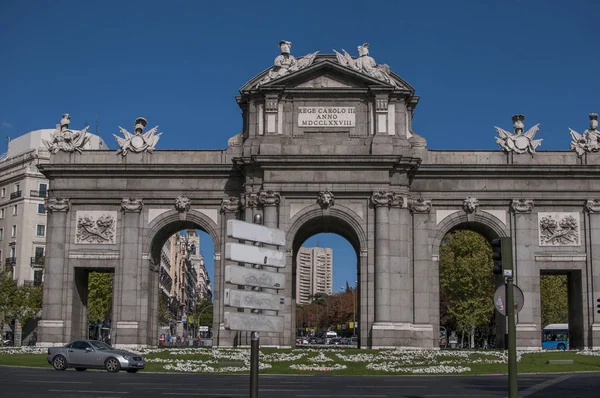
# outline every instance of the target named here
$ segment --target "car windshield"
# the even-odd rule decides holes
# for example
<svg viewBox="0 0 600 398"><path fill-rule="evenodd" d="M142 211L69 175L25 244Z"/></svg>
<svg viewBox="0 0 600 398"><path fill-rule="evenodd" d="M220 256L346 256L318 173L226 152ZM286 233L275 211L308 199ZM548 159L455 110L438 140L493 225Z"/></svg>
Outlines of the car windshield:
<svg viewBox="0 0 600 398"><path fill-rule="evenodd" d="M101 341L89 341L89 342L95 349L100 350L111 350L112 348L107 344Z"/></svg>

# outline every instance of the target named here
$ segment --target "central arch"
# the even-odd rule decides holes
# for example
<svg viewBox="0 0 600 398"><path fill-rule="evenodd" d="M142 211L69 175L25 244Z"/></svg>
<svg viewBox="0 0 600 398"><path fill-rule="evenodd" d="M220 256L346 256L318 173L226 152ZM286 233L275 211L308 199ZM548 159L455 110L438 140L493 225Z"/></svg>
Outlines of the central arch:
<svg viewBox="0 0 600 398"><path fill-rule="evenodd" d="M361 223L362 219L352 210L343 206L332 208L323 209L318 205L312 205L302 210L294 216L287 234L286 252L288 256L287 263L292 265L291 269L292 291L291 321L295 324L296 316L296 274L297 266L296 261L298 252L302 244L311 237L320 233L331 233L336 234L346 239L355 251L357 262L357 295L356 299L357 305L357 319L359 326L359 346L366 344L368 340L367 325L372 322L367 314L373 313L369 310L367 301L362 299L361 288L367 281L367 269L366 252L367 242L365 230ZM291 344L295 344L294 333Z"/></svg>

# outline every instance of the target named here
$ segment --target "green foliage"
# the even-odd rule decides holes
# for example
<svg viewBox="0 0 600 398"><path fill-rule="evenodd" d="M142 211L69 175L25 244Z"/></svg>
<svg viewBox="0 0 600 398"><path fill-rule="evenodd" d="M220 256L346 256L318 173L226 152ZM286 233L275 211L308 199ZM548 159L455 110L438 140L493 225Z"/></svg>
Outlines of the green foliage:
<svg viewBox="0 0 600 398"><path fill-rule="evenodd" d="M540 282L540 290L542 311L542 327L552 323L568 323L568 296L567 275L541 275Z"/></svg>
<svg viewBox="0 0 600 398"><path fill-rule="evenodd" d="M10 323L15 320L19 321L23 326L29 319L33 319L38 317L42 308L43 286L24 285L18 286L16 282L9 273L2 273L0 276L0 314L4 314L2 320Z"/></svg>
<svg viewBox="0 0 600 398"><path fill-rule="evenodd" d="M4 272L0 274L0 314L4 315L0 321L10 322L15 318L11 318L11 314L13 313L14 298L16 294L17 286L10 273Z"/></svg>
<svg viewBox="0 0 600 398"><path fill-rule="evenodd" d="M169 309L167 301L164 295L159 293L158 321L160 326L169 326L172 315Z"/></svg>
<svg viewBox="0 0 600 398"><path fill-rule="evenodd" d="M194 317L194 321L195 325L200 326L212 326L213 316L213 304L211 300L207 298L196 304Z"/></svg>
<svg viewBox="0 0 600 398"><path fill-rule="evenodd" d="M111 314L112 310L113 288L113 274L100 272L90 272L88 279L88 319L90 322L103 321Z"/></svg>
<svg viewBox="0 0 600 398"><path fill-rule="evenodd" d="M470 331L478 327L488 325L494 313L493 297L494 289L494 277L492 273L493 260L491 248L485 239L478 234L471 231L457 231L446 235L440 249L440 290L442 317L442 324L454 323L457 329L463 331Z"/></svg>

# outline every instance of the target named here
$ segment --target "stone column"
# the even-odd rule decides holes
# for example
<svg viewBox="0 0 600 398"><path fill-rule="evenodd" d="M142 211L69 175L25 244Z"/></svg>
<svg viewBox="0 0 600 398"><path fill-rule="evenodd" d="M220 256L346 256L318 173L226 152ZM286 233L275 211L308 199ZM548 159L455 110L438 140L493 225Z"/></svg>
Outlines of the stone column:
<svg viewBox="0 0 600 398"><path fill-rule="evenodd" d="M278 228L278 208L281 198L279 193L271 191L260 191L258 195L258 201L263 206L264 220L263 224L267 227L272 228ZM284 338L284 333L261 333L261 344L270 345L282 345ZM285 314L286 319L285 320L286 330L292 323L291 314ZM274 294L277 294L277 290L273 289L262 289L263 292ZM276 315L277 311L262 311L263 314L268 315ZM279 272L279 269L267 267L270 271ZM263 344L263 334L266 338Z"/></svg>
<svg viewBox="0 0 600 398"><path fill-rule="evenodd" d="M121 201L121 244L119 268L115 270L115 276L113 294L113 307L112 340L113 345L117 346L144 345L148 340L148 293L142 294L140 287L145 280L147 285L149 274L149 267L142 267L146 263L142 261L141 226L140 216L143 206L142 199L126 198ZM153 292L153 296L157 296L158 292Z"/></svg>
<svg viewBox="0 0 600 398"><path fill-rule="evenodd" d="M597 349L600 345L600 313L597 312L600 296L600 199L589 199L586 203L588 233L589 238L586 244L586 251L588 254L588 265L589 271L588 275L591 280L587 282L589 287L589 294L591 297L591 308L586 309L592 314L592 324L586 331L591 333L591 338L586 339L586 344L591 341L591 348Z"/></svg>
<svg viewBox="0 0 600 398"><path fill-rule="evenodd" d="M393 193L381 191L373 194L371 200L375 208L375 322L391 322L390 281L390 264L389 207L392 201Z"/></svg>
<svg viewBox="0 0 600 398"><path fill-rule="evenodd" d="M224 329L223 319L225 311L223 300L225 289L237 289L238 286L225 283L225 267L228 265L236 266L238 263L228 262L225 258L224 252L226 243L233 243L239 240L227 237L227 223L229 220L236 219L240 208L239 198L233 197L222 200L221 207L222 222L221 223L222 251L221 262L222 266L218 270L215 266L215 283L220 287L214 296L214 307L218 316L213 316L213 330L219 330L218 342L219 346L227 346L245 344L240 339L241 334L235 331L228 331ZM227 307L231 310L235 311L237 310ZM218 250L215 247L215 252Z"/></svg>
<svg viewBox="0 0 600 398"><path fill-rule="evenodd" d="M390 278L391 300L391 320L396 323L402 323L405 330L413 322L412 293L412 267L410 267L409 244L410 214L408 210L408 202L406 197L400 194L394 193L390 206ZM402 346L410 344L406 342L400 342Z"/></svg>
<svg viewBox="0 0 600 398"><path fill-rule="evenodd" d="M45 207L48 213L47 218L47 228L43 298L42 319L39 323L39 332L38 345L52 345L62 343L66 344L69 337L65 335L65 320L69 311L67 307L65 290L70 288L63 283L64 275L69 264L65 248L66 241L70 235L67 230L68 214L70 207L70 199L62 198L50 198L45 202Z"/></svg>
<svg viewBox="0 0 600 398"><path fill-rule="evenodd" d="M513 245L513 270L515 278L515 283L524 293L525 305L517 315L517 348L527 350L538 350L541 346L541 313L539 283L540 272L534 257L534 252L531 248L531 243L537 246L539 241L537 221L537 217L532 211L534 207L534 200L514 199L511 203L511 211L514 218Z"/></svg>
<svg viewBox="0 0 600 398"><path fill-rule="evenodd" d="M412 226L413 240L412 244L413 248L412 252L413 256L413 298L412 302L413 306L413 345L418 347L427 348L437 347L439 338L438 331L434 331L432 324L431 304L433 300L432 295L436 293L431 282L437 278L432 275L432 259L431 246L429 236L429 219L432 206L431 201L420 198L410 200L409 207L412 214Z"/></svg>

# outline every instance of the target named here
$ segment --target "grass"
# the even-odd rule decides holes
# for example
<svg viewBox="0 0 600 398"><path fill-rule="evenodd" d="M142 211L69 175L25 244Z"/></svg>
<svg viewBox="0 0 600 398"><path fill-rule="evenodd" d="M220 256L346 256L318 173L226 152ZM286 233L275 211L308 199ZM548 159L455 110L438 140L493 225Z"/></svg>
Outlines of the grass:
<svg viewBox="0 0 600 398"><path fill-rule="evenodd" d="M324 365L337 363L346 365L347 369L326 371L328 374L341 375L373 375L412 374L405 371L388 372L369 369L365 366L372 361L360 362L345 361L334 354L352 355L363 354L379 356L371 362L379 363L394 361L385 357L387 351L371 350L341 349L331 350L316 350L261 348L261 354L292 354L305 353L306 355L298 360L279 362L269 362L273 367L269 369L261 369L260 374L300 374L307 375L319 373L312 370L308 371L296 370L289 367L293 364L310 364L315 363L314 358L322 352L327 357L335 361L320 363ZM523 354L518 366L519 373L572 372L585 371L600 371L600 356L579 355L573 351L567 352L540 352ZM460 373L464 375L475 374L492 374L507 373L507 363L480 364L472 362L477 360L498 359L489 352L480 351L470 354L467 358L449 357L422 357L418 356L415 360L423 363L413 365L409 363L395 362L407 367L424 367L441 364L445 361L454 361L448 366L465 366L471 368L470 372ZM171 355L175 350L144 354L145 359L181 360L185 361L190 360L213 361L210 365L215 368L230 367L239 367L243 365L243 359L215 358L211 355L211 349L201 349L187 350L181 355ZM46 360L45 354L8 354L0 352L0 365L40 367L50 367ZM166 363L148 361L145 371L156 372L170 372L164 368ZM574 360L572 365L547 365L550 359ZM240 352L235 350L226 350L231 353ZM230 373L246 374L247 371ZM250 350L241 350L247 353Z"/></svg>

